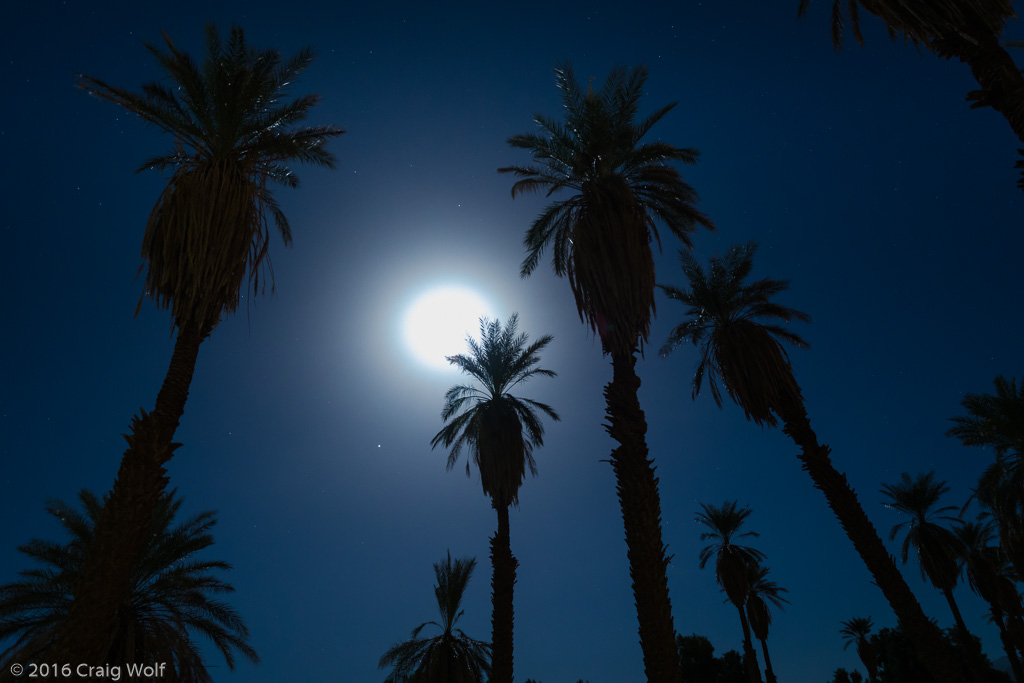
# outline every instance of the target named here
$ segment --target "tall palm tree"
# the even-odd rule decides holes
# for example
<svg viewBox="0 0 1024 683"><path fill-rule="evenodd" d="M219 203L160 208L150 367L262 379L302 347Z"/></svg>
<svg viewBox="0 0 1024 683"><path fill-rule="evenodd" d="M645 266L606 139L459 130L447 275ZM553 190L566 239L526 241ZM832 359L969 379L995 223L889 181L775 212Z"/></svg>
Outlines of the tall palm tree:
<svg viewBox="0 0 1024 683"><path fill-rule="evenodd" d="M731 246L723 257L711 257L708 273L689 252L680 253L681 266L690 284L690 291L659 284L668 297L686 305L686 319L672 330L660 353L664 357L687 340L700 349L701 356L692 383L693 398L699 393L706 375L716 404L722 405L717 380L722 379L729 397L743 409L747 418L760 426L776 426L781 419L784 431L799 448L798 458L840 522L935 679L941 683L959 681L957 669L944 648L939 630L926 616L847 481L831 464L829 447L819 444L806 412L801 392L781 340L802 348L808 346L804 340L778 323L810 320L806 314L773 302L772 297L788 288L788 282L766 279L747 283L757 245Z"/></svg>
<svg viewBox="0 0 1024 683"><path fill-rule="evenodd" d="M231 568L226 562L201 559L196 556L214 543L211 531L217 521L214 512L208 512L174 523L182 502L173 491L161 498L140 556L133 567L130 590L118 612L119 620L105 642L104 663L124 668L129 663L167 662L166 680L197 682L210 682L198 640L208 639L222 654L229 668L234 670L236 653L254 662L260 661L248 641L248 631L239 614L215 596L235 590L216 575ZM95 529L106 501L83 489L79 496L83 512L61 501L52 501L47 508L71 537L66 543L34 539L18 549L41 566L20 572L21 580L0 587L0 640L15 639L0 655L0 664L5 672L11 663L51 662L62 620L73 603L88 553L95 542Z"/></svg>
<svg viewBox="0 0 1024 683"><path fill-rule="evenodd" d="M72 605L62 640L68 661L100 663L103 643L114 624L153 513L167 482L164 466L178 446L172 440L184 409L200 345L218 323L222 314L236 311L247 275L255 293L266 286L260 270L271 272L268 254L270 222L274 222L286 245L291 242L290 226L267 184L273 182L296 188L298 180L286 164L294 161L332 168L334 159L325 146L328 140L344 132L333 126L297 126L320 99L312 94L286 99L291 83L313 60L310 48L285 61L277 51L249 47L241 29L234 26L225 45L212 25L207 28L207 55L202 67L165 37L166 52L147 44L171 82L145 84L140 95L81 74L77 86L96 96L115 103L175 138L171 152L147 159L138 170L153 168L173 171L149 217L141 248L146 270L144 294L171 311L177 332L173 355L153 411L133 418L127 449L95 534L94 550L82 574L83 589Z"/></svg>
<svg viewBox="0 0 1024 683"><path fill-rule="evenodd" d="M990 106L1005 117L1020 141L1024 144L1024 75L1000 41L1001 34L1009 19L1016 18L1012 0L863 0L859 0L859 5L885 22L893 39L901 33L916 45L922 45L942 58L955 58L967 64L980 87L966 96L972 108ZM833 0L832 15L832 39L837 51L842 46L845 21L842 0ZM855 38L863 45L859 22L858 0L845 0ZM811 0L800 0L798 12L802 16L809 7ZM1024 169L1024 159L1017 162L1017 167ZM1024 174L1018 184L1024 190Z"/></svg>
<svg viewBox="0 0 1024 683"><path fill-rule="evenodd" d="M384 683L484 683L490 672L490 646L486 642L475 640L456 627L457 622L464 612L461 608L462 599L476 564L475 558L464 558L453 561L449 552L445 561L433 564L437 582L434 590L442 622L428 621L413 629L410 640L393 645L379 660L378 668L394 667ZM441 628L441 633L431 638L422 638L418 635L428 624Z"/></svg>
<svg viewBox="0 0 1024 683"><path fill-rule="evenodd" d="M584 93L567 64L556 69L556 80L565 108L564 122L537 114L540 132L510 137L509 145L532 153L534 165L499 168L516 176L511 195L544 190L549 197L563 190L568 195L547 207L527 231L524 242L527 252L519 273L526 278L536 269L544 248L551 247L555 274L567 277L580 316L601 338L603 352L611 356L614 377L605 389L608 434L619 444L611 454L624 526L646 676L653 683L676 683L679 673L661 527L661 510L657 478L645 442L646 422L636 394L641 383L635 372L636 350L646 342L654 303L654 266L650 242L659 239L657 224L660 220L686 245L698 226L714 229L712 221L694 207L698 196L669 162L695 163L699 152L659 141L640 143L652 127L676 105L671 103L638 122L639 101L647 75L646 68L616 69L609 74L600 92Z"/></svg>
<svg viewBox="0 0 1024 683"><path fill-rule="evenodd" d="M957 510L955 506L939 506L940 498L950 490L945 482L934 481L934 472L923 473L913 478L904 471L898 484L884 484L881 492L891 500L886 506L909 518L893 526L890 533L890 540L894 540L902 531L906 533L901 546L901 560L905 565L908 560L910 547L914 548L917 554L922 578L927 580L945 596L965 643L970 642L969 633L953 595L953 590L959 581L961 569L958 559L961 555L960 542L953 530L940 525L940 521L955 522L957 518L947 513Z"/></svg>
<svg viewBox="0 0 1024 683"><path fill-rule="evenodd" d="M750 583L750 589L746 603L746 610L750 628L754 635L761 643L765 661L765 676L768 683L776 683L777 679L772 668L766 641L768 637L772 617L769 603L780 609L784 603L789 602L779 594L789 592L773 581L768 580L769 569L760 564L752 567L752 575Z"/></svg>
<svg viewBox="0 0 1024 683"><path fill-rule="evenodd" d="M878 661L877 654L873 645L869 639L873 626L871 618L857 617L841 623L840 633L844 639L844 651L855 642L858 655L867 670L870 683L876 683L878 672Z"/></svg>
<svg viewBox="0 0 1024 683"><path fill-rule="evenodd" d="M1012 580L1002 570L1006 565L999 548L994 543L993 519L978 522L962 522L953 530L959 541L962 562L969 585L973 591L989 604L991 616L999 631L1002 644L1013 671L1015 680L1024 681L1024 670L1007 626L1007 615L1012 619L1021 612L1017 592Z"/></svg>
<svg viewBox="0 0 1024 683"><path fill-rule="evenodd" d="M527 467L536 476L536 467L532 451L543 444L544 427L535 410L541 410L557 422L560 418L553 408L544 403L512 395L510 389L536 375L555 377L554 371L537 367L540 353L554 338L549 334L528 345L528 335L517 334L518 314L513 314L503 328L499 320L481 320L480 341L468 338L470 354L450 356L448 360L477 381L477 385L455 385L446 392L442 418L447 424L431 441L432 448L442 445L450 450L447 467L452 470L464 446L471 450L465 466L468 477L471 460L479 470L484 493L489 496L498 518L498 531L491 540L492 577L492 683L513 683L513 593L518 563L510 549L509 506L518 504L518 491L524 480Z"/></svg>
<svg viewBox="0 0 1024 683"><path fill-rule="evenodd" d="M708 529L699 536L701 541L714 541L700 551L700 568L704 569L709 560L714 556L716 580L738 612L744 638L744 661L751 683L759 683L761 679L755 651L752 645L750 629L744 608L751 593L757 566L764 557L763 553L753 548L735 543L739 539L759 536L758 532L748 531L740 532L744 522L752 512L748 506L737 508L738 501L730 501L718 507L701 503L702 511L697 513L696 521Z"/></svg>

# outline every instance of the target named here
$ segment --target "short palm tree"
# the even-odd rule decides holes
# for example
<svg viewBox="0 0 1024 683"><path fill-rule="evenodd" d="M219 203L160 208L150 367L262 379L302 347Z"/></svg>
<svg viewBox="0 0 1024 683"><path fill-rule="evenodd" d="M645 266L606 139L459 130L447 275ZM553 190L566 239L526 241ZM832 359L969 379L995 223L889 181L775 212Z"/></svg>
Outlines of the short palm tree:
<svg viewBox="0 0 1024 683"><path fill-rule="evenodd" d="M174 137L173 151L147 159L140 167L173 171L149 218L141 247L146 269L144 294L171 311L177 334L172 359L153 411L134 417L126 451L102 518L97 521L95 551L84 569L82 591L71 608L62 642L68 661L100 663L104 640L114 626L115 612L129 589L130 575L166 480L164 466L174 453L173 436L183 412L200 345L225 313L236 311L247 275L254 291L261 291L261 269L269 269L269 224L273 221L286 244L291 242L291 229L268 186L272 181L295 188L299 181L286 164L296 162L333 167L333 157L326 149L327 140L344 132L333 126L299 126L319 99L311 94L287 100L287 92L295 78L310 64L313 54L308 48L285 61L277 51L251 48L240 28L234 27L226 44L212 25L207 30L207 57L202 67L165 37L166 51L147 45L169 78L169 84L149 83L137 94L88 76L80 76L78 87L120 106Z"/></svg>
<svg viewBox="0 0 1024 683"><path fill-rule="evenodd" d="M442 418L448 424L430 441L433 449L440 445L450 450L447 466L451 471L465 446L470 450L465 472L470 475L470 462L475 464L480 473L482 487L497 512L499 530L491 540L493 614L492 619L492 683L513 683L513 592L518 564L510 549L509 506L518 504L518 492L524 480L527 468L536 475L533 449L543 444L544 427L535 411L540 410L556 421L561 419L550 405L510 394L515 386L534 376L556 376L553 371L537 367L540 352L554 339L549 334L528 345L528 335L517 333L518 315L514 313L503 327L499 321L481 320L480 341L468 338L470 354L447 357L449 361L476 380L477 385L455 385L446 392Z"/></svg>
<svg viewBox="0 0 1024 683"><path fill-rule="evenodd" d="M926 2L918 0L859 0L859 5L885 22L893 39L901 33L916 45L922 45L942 58L956 58L969 66L980 88L967 94L972 108L990 106L1006 118L1019 140L1024 144L1024 76L999 39L1008 21L1016 17L1012 0L937 0ZM832 15L832 34L834 47L841 49L845 22L842 5L847 4L850 22L855 38L863 44L859 19L858 0L833 0ZM803 16L812 0L800 0L798 13ZM1023 159L1017 163L1017 168L1024 168ZM1024 175L1018 185L1024 190Z"/></svg>
<svg viewBox="0 0 1024 683"><path fill-rule="evenodd" d="M490 672L490 647L486 642L475 640L456 627L458 620L463 614L461 603L476 563L475 558L464 558L453 561L449 552L446 560L433 564L437 582L434 590L442 622L428 621L413 629L410 640L399 643L390 648L379 660L379 668L394 668L384 683L484 683ZM442 633L431 638L422 638L418 635L428 624L440 628Z"/></svg>
<svg viewBox="0 0 1024 683"><path fill-rule="evenodd" d="M859 617L842 622L840 632L844 640L844 650L855 643L859 658L867 670L870 683L877 681L878 669L878 663L877 654L873 645L869 639L873 626L871 618Z"/></svg>
<svg viewBox="0 0 1024 683"><path fill-rule="evenodd" d="M646 68L612 70L600 92L583 92L568 65L556 68L556 81L564 102L565 121L537 115L540 132L510 137L509 145L532 153L534 165L499 168L517 177L511 195L543 190L549 197L563 191L562 198L548 206L534 222L523 240L527 251L520 273L525 278L535 271L545 248L551 249L555 274L567 277L580 316L601 338L603 352L611 356L614 377L605 390L609 435L620 444L610 455L622 513L646 676L651 683L675 683L680 676L667 579L665 547L662 540L660 498L652 460L648 456L645 417L637 397L640 381L635 372L636 348L646 342L654 303L654 265L650 242L659 239L657 225L660 221L686 245L698 226L714 229L711 221L694 207L698 196L669 162L696 163L698 151L659 141L640 143L653 126L676 105L670 104L637 122L639 102L647 76Z"/></svg>
<svg viewBox="0 0 1024 683"><path fill-rule="evenodd" d="M773 670L767 646L767 640L772 619L769 603L782 610L782 604L789 602L780 595L789 591L773 581L768 580L769 569L761 565L753 566L750 588L746 603L746 610L750 628L754 635L761 643L765 661L765 676L768 683L776 683L777 679Z"/></svg>
<svg viewBox="0 0 1024 683"><path fill-rule="evenodd" d="M808 346L803 339L779 323L810 320L806 314L773 302L772 297L788 288L788 282L768 279L748 282L757 245L731 246L722 257L712 257L707 273L689 251L680 253L681 266L690 284L689 291L659 284L668 297L686 305L686 319L672 330L660 353L664 357L686 341L699 348L700 358L692 383L692 396L697 397L706 376L716 403L721 407L721 395L717 380L721 379L730 398L744 410L747 418L760 426L776 426L781 419L784 431L800 449L798 457L814 483L821 491L920 654L939 683L957 681L955 664L949 661L938 628L927 618L844 476L831 463L829 446L820 445L811 426L783 341L799 347Z"/></svg>
<svg viewBox="0 0 1024 683"><path fill-rule="evenodd" d="M898 484L883 484L882 493L890 499L886 507L905 515L908 519L892 526L889 540L894 540L902 532L906 532L900 549L902 562L907 563L911 547L917 552L922 578L927 580L945 596L965 643L969 641L969 634L953 595L953 590L959 581L961 569L958 559L962 554L959 540L952 530L941 525L939 521L954 522L957 518L947 513L957 510L955 506L938 507L941 497L950 490L945 482L934 481L934 472L923 473L913 478L904 471Z"/></svg>
<svg viewBox="0 0 1024 683"><path fill-rule="evenodd" d="M142 552L132 571L130 592L118 609L117 627L108 636L103 662L122 667L129 663L167 662L166 679L175 681L210 682L198 641L208 640L221 652L229 668L234 670L236 654L258 663L256 652L248 645L248 630L236 611L215 596L235 590L216 575L231 568L226 562L200 559L196 556L214 543L210 532L217 521L214 512L204 512L186 520L174 523L182 501L172 492L161 498ZM80 494L81 512L61 501L50 502L48 509L70 535L68 543L34 540L18 549L41 566L20 572L21 580L0 587L0 640L15 639L0 655L0 664L6 672L10 663L50 662L62 621L73 602L88 552L95 542L94 532L104 504L95 494L83 490Z"/></svg>
<svg viewBox="0 0 1024 683"><path fill-rule="evenodd" d="M751 683L759 683L761 679L755 651L752 645L750 629L744 608L750 595L758 566L765 555L754 548L734 543L739 539L759 536L755 531L741 531L743 524L752 512L748 506L738 508L738 501L730 501L718 507L702 503L701 511L697 513L696 521L708 529L699 536L701 541L712 540L700 553L700 568L704 569L710 559L715 557L715 572L716 580L738 612L741 624L744 642L744 660Z"/></svg>

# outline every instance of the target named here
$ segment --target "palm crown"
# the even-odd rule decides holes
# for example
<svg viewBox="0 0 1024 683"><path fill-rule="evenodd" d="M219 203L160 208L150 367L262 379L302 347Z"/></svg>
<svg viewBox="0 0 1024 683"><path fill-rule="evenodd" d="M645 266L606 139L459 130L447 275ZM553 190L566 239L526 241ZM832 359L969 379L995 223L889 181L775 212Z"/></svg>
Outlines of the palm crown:
<svg viewBox="0 0 1024 683"><path fill-rule="evenodd" d="M437 582L434 590L442 622L426 621L412 631L410 640L394 645L379 659L379 668L393 667L392 674L386 679L386 683L483 683L490 671L489 661L490 647L487 643L472 639L455 626L463 613L461 603L476 563L475 558L464 558L453 561L449 552L445 561L433 564ZM420 638L419 634L428 625L437 626L443 632L431 638Z"/></svg>
<svg viewBox="0 0 1024 683"><path fill-rule="evenodd" d="M842 626L839 633L843 636L844 642L844 650L848 648L851 644L855 644L867 640L873 628L872 618L858 617L840 623Z"/></svg>
<svg viewBox="0 0 1024 683"><path fill-rule="evenodd" d="M700 536L700 541L713 540L700 551L700 568L703 569L712 557L716 557L716 579L734 605L741 607L749 596L754 570L765 556L755 548L736 544L735 540L750 537L758 537L759 533L752 531L740 531L745 521L753 511L747 506L739 508L736 500L717 506L701 503L702 510L696 514L696 521L709 529Z"/></svg>
<svg viewBox="0 0 1024 683"><path fill-rule="evenodd" d="M789 359L779 340L805 348L808 344L800 336L777 324L760 320L788 322L795 319L808 323L809 316L799 311L771 302L772 297L788 288L788 281L765 279L747 283L757 245L751 242L743 246L731 246L723 257L712 256L707 273L688 250L680 252L680 263L692 289L687 291L666 285L658 285L670 299L678 300L687 306L686 319L672 330L660 353L664 357L686 340L700 348L701 356L692 383L692 395L696 397L706 376L716 403L721 407L721 395L716 381L721 378L730 397L742 407L748 419L773 426L782 406L800 403L800 389L793 377Z"/></svg>
<svg viewBox="0 0 1024 683"><path fill-rule="evenodd" d="M248 47L242 29L234 26L225 45L213 25L209 25L206 38L207 56L201 67L187 54L179 51L165 34L167 52L146 44L171 79L171 86L149 82L139 95L82 74L77 86L103 99L112 101L175 137L174 151L147 159L138 170L173 168L173 175L149 216L142 251L148 265L144 293L171 310L176 323L193 322L213 328L223 311L232 312L238 307L240 286L247 272L256 293L263 264L268 265L269 222L272 218L286 245L291 242L290 224L266 184L271 181L295 188L299 180L286 164L295 161L333 168L334 157L324 148L327 140L344 132L335 126L293 126L305 119L320 97L311 95L285 100L290 83L312 62L313 54L308 47L287 61L276 51Z"/></svg>
<svg viewBox="0 0 1024 683"><path fill-rule="evenodd" d="M551 245L555 274L568 277L580 317L600 334L605 350L631 351L639 336L646 341L653 302L654 268L649 243L652 237L660 242L656 223L662 222L687 245L697 225L715 229L709 218L693 207L698 195L669 162L695 163L699 154L695 149L677 147L661 141L640 144L641 139L676 103L666 105L638 123L639 100L648 75L646 68L612 70L599 93L583 92L569 65L562 65L554 71L565 109L564 123L539 114L534 117L541 132L512 136L509 145L531 151L535 165L499 168L499 172L517 176L511 195L544 189L548 197L564 189L573 195L548 206L535 221L523 240L528 253L521 266L522 277L534 272L544 249Z"/></svg>
<svg viewBox="0 0 1024 683"><path fill-rule="evenodd" d="M964 417L950 418L957 425L948 430L947 435L959 438L966 446L992 446L1000 457L1010 455L1020 458L1024 457L1024 380L1018 392L1015 378L1010 379L1000 376L994 379L995 395L967 393L960 405L969 413Z"/></svg>
<svg viewBox="0 0 1024 683"><path fill-rule="evenodd" d="M232 592L234 588L214 575L231 567L223 561L199 560L194 556L214 543L210 531L217 521L213 512L205 512L172 526L182 502L171 493L163 498L157 511L144 549L134 571L131 592L119 611L119 620L103 661L120 665L130 662L167 662L174 681L211 681L193 634L200 634L213 643L233 671L236 651L255 663L260 660L248 643L248 630L235 610L212 596ZM41 661L54 643L56 631L74 599L76 584L94 537L93 530L105 504L94 494L83 490L79 496L84 513L60 501L50 502L48 510L72 537L67 544L34 539L19 550L43 566L21 572L22 580L0 587L0 639L16 639L0 656L0 661Z"/></svg>
<svg viewBox="0 0 1024 683"><path fill-rule="evenodd" d="M945 482L933 482L934 472L924 473L913 478L904 471L898 484L884 484L881 492L891 500L885 506L907 515L908 519L893 526L890 536L891 541L906 528L906 535L901 547L901 558L904 563L908 561L909 548L914 547L918 552L922 577L927 577L937 589L952 588L960 575L957 561L959 542L952 531L938 524L938 520L957 522L957 518L946 513L956 510L955 506L937 507L941 498L949 489Z"/></svg>
<svg viewBox="0 0 1024 683"><path fill-rule="evenodd" d="M527 334L517 334L518 314L512 314L504 326L497 320L480 319L480 342L470 337L467 341L471 353L447 357L448 361L476 380L479 385L455 385L446 392L442 418L448 423L431 441L432 448L441 445L450 449L447 466L449 470L454 467L464 447L471 450L471 459L480 472L483 491L499 504L518 504L518 492L528 467L536 475L536 465L532 455L533 448L543 445L544 427L535 411L541 410L554 420L560 419L555 410L547 404L510 394L511 388L536 375L555 377L556 372L538 367L540 353L554 338L548 334L529 345ZM466 460L466 473L470 475L470 459Z"/></svg>

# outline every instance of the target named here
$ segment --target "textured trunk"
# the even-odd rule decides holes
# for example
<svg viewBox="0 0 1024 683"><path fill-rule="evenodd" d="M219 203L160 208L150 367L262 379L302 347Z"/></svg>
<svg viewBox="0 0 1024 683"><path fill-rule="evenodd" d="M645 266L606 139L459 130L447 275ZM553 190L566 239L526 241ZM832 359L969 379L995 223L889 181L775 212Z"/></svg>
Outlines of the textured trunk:
<svg viewBox="0 0 1024 683"><path fill-rule="evenodd" d="M744 652L743 659L750 683L762 683L759 667L756 657L756 652L753 648L749 625L742 606L737 606L741 622L743 634L743 644Z"/></svg>
<svg viewBox="0 0 1024 683"><path fill-rule="evenodd" d="M95 664L105 664L120 609L130 589L132 576L155 510L167 484L165 465L177 447L172 440L185 406L199 348L209 329L188 326L179 329L171 361L153 412L133 418L131 433L124 436L129 445L123 456L115 482L94 531L94 541L75 592L75 597L60 632L53 661Z"/></svg>
<svg viewBox="0 0 1024 683"><path fill-rule="evenodd" d="M608 422L605 426L611 437L621 445L610 454L623 518L630 571L639 624L639 633L648 683L677 683L681 677L667 582L667 560L662 539L660 499L654 465L647 456L645 417L637 397L640 381L635 372L635 353L616 353L612 352L613 380L605 389Z"/></svg>
<svg viewBox="0 0 1024 683"><path fill-rule="evenodd" d="M1013 674L1014 680L1019 682L1024 683L1024 669L1021 664L1017 651L1012 642L1008 634L1004 618L1001 610L997 609L995 605L991 605L993 618L999 630L1001 643L1009 661Z"/></svg>
<svg viewBox="0 0 1024 683"><path fill-rule="evenodd" d="M845 477L834 468L829 458L830 448L819 445L802 405L788 405L781 411L780 416L785 424L784 432L789 435L800 449L798 457L817 488L823 492L829 505L870 572L876 584L882 591L919 656L937 683L963 683L959 665L943 645L938 628L928 620L916 598L900 573Z"/></svg>
<svg viewBox="0 0 1024 683"><path fill-rule="evenodd" d="M513 632L514 618L513 593L518 563L510 550L509 506L496 501L494 505L498 518L498 530L491 542L491 556L493 569L492 586L492 660L491 683L513 683Z"/></svg>
<svg viewBox="0 0 1024 683"><path fill-rule="evenodd" d="M777 678L774 673L770 660L769 653L766 642L766 639L759 639L761 643L766 664L765 665L765 673L766 683L777 683Z"/></svg>

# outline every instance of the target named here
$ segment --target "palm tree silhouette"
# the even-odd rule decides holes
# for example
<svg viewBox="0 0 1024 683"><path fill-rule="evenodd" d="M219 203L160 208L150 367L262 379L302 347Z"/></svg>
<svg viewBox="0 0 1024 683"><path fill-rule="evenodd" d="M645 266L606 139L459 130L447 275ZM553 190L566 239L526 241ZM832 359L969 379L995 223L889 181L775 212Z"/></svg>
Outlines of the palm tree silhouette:
<svg viewBox="0 0 1024 683"><path fill-rule="evenodd" d="M384 683L484 683L490 672L490 647L487 643L473 639L455 626L464 612L461 608L463 596L476 564L475 558L464 558L453 561L449 550L446 560L433 564L437 582L434 590L442 622L428 621L413 629L410 640L399 643L390 648L379 660L378 668L394 667L391 673ZM420 638L419 634L428 624L441 628L441 633L431 638Z"/></svg>
<svg viewBox="0 0 1024 683"><path fill-rule="evenodd" d="M131 590L119 607L116 627L107 635L103 657L106 664L124 667L129 663L167 662L164 679L197 682L211 682L196 636L200 635L221 652L230 670L234 670L236 652L255 663L260 660L248 642L248 631L240 616L217 596L235 590L216 575L231 568L226 562L198 559L197 554L214 544L211 531L216 523L215 512L205 512L174 524L182 502L173 491L161 497L141 553L131 572ZM0 664L5 672L12 663L52 661L60 627L75 598L86 559L95 541L95 529L105 502L85 489L79 495L82 512L61 501L51 501L47 509L70 535L70 541L63 543L34 539L18 549L41 566L21 572L22 580L0 587L0 641L13 638L14 642L0 654Z"/></svg>
<svg viewBox="0 0 1024 683"><path fill-rule="evenodd" d="M869 681L873 683L877 682L878 666L878 661L875 649L869 638L873 626L871 618L857 617L841 623L840 633L844 639L844 651L855 642L858 655L868 672Z"/></svg>
<svg viewBox="0 0 1024 683"><path fill-rule="evenodd" d="M912 0L859 0L859 5L885 22L893 39L900 33L916 45L922 45L942 58L956 58L969 66L980 88L967 94L972 108L990 106L1004 116L1020 141L1024 144L1024 75L999 40L1008 20L1015 18L1012 0L976 0L920 2ZM833 0L832 15L832 39L837 51L842 46L845 23L841 0ZM863 45L863 39L859 25L858 0L845 0L855 38ZM804 15L812 0L800 0L798 14ZM1024 190L1024 174L1017 185ZM1015 165L1024 170L1024 158Z"/></svg>
<svg viewBox="0 0 1024 683"><path fill-rule="evenodd" d="M963 637L963 642L968 643L971 637L953 595L953 590L959 581L961 569L958 559L962 554L959 540L953 531L938 524L939 520L951 522L958 521L957 517L945 514L956 510L955 506L937 507L941 498L949 489L945 482L934 482L934 472L923 473L913 478L904 471L898 484L884 484L881 492L891 500L886 506L909 518L893 526L890 533L890 540L894 540L904 530L905 534L901 548L901 560L905 565L908 561L910 547L914 548L917 554L922 577L943 593L952 612L958 629Z"/></svg>
<svg viewBox="0 0 1024 683"><path fill-rule="evenodd" d="M648 72L642 67L612 70L600 91L584 93L567 64L554 71L565 109L564 123L538 114L539 133L512 136L509 145L530 151L535 165L502 167L499 172L516 176L511 195L544 190L549 197L563 190L570 195L548 206L527 231L524 242L527 252L519 273L526 278L536 269L544 248L551 247L555 274L567 277L581 319L600 337L603 352L611 356L614 377L605 390L609 435L620 444L611 454L624 526L646 676L653 683L676 683L680 675L668 588L657 477L645 442L646 422L636 394L641 383L635 372L636 350L646 342L654 303L654 266L650 242L659 238L656 224L660 221L687 246L698 225L713 229L712 221L693 207L698 195L668 162L696 163L698 151L660 142L639 143L654 125L676 105L669 104L637 123L639 101Z"/></svg>
<svg viewBox="0 0 1024 683"><path fill-rule="evenodd" d="M536 375L554 377L557 373L538 367L540 353L554 338L549 334L528 345L528 335L517 334L518 314L513 314L503 328L500 321L481 319L480 342L468 338L470 354L450 356L448 360L477 381L477 385L455 385L446 392L442 418L447 424L431 441L432 448L442 445L450 450L447 467L452 470L464 446L472 453L466 463L466 474L470 475L470 460L475 464L480 473L482 487L497 512L499 530L491 540L492 577L492 683L511 683L513 679L513 593L518 563L510 549L509 506L518 504L518 492L524 480L527 467L536 476L536 467L532 451L543 444L544 427L535 411L541 410L557 422L560 418L550 405L509 394L513 387Z"/></svg>
<svg viewBox="0 0 1024 683"><path fill-rule="evenodd" d="M976 522L961 522L954 530L959 542L960 557L970 588L989 605L993 623L997 625L1002 643L1016 680L1024 680L1024 672L1007 624L1007 615L1011 620L1019 619L1022 611L1016 587L1006 572L1007 565L1005 557L998 546L994 545L993 519Z"/></svg>
<svg viewBox="0 0 1024 683"><path fill-rule="evenodd" d="M848 482L831 464L829 447L819 444L804 406L801 392L781 340L802 348L808 345L803 339L776 322L809 321L808 315L773 302L772 297L788 288L788 282L768 279L746 282L752 270L756 244L730 247L723 257L711 257L708 273L689 252L680 252L681 266L691 286L688 291L665 285L658 285L671 298L687 306L686 319L672 330L660 353L663 357L686 341L699 348L701 356L692 383L692 396L697 397L706 375L716 403L721 407L720 377L730 398L742 408L747 418L760 426L776 426L781 419L784 431L800 449L798 457L816 487L820 489L920 654L938 683L958 681L955 665L943 647L939 630L925 615Z"/></svg>
<svg viewBox="0 0 1024 683"><path fill-rule="evenodd" d="M769 569L761 564L751 567L752 573L750 581L750 588L746 603L746 610L750 628L754 635L761 643L765 661L765 676L768 683L776 683L777 679L772 668L766 641L769 633L772 617L769 603L780 609L787 600L779 594L789 591L779 586L773 581L768 580Z"/></svg>
<svg viewBox="0 0 1024 683"><path fill-rule="evenodd" d="M174 169L149 217L142 248L146 271L144 294L171 311L177 332L173 355L153 411L134 417L127 448L102 517L97 522L93 551L82 573L83 587L70 611L62 640L67 660L100 664L104 641L113 628L116 610L129 590L129 580L166 480L164 466L178 446L171 442L184 410L200 344L218 323L222 314L235 312L247 273L254 292L261 291L261 269L269 271L269 224L272 220L287 245L292 240L290 227L267 184L274 181L295 188L299 182L286 164L295 161L333 168L333 157L325 148L326 141L344 132L333 126L296 127L319 100L312 94L286 100L291 81L311 63L312 51L306 48L287 61L276 51L249 48L241 28L235 27L224 45L212 24L207 29L207 58L201 67L165 37L167 52L146 44L170 79L170 84L149 83L137 94L81 74L77 86L94 95L115 103L175 137L173 151L146 160L139 169Z"/></svg>
<svg viewBox="0 0 1024 683"><path fill-rule="evenodd" d="M759 536L757 532L749 531L739 532L744 522L752 512L748 506L737 508L738 501L730 501L718 507L701 503L702 511L697 513L696 521L708 529L699 536L701 541L714 541L700 551L700 568L704 569L710 558L715 557L715 572L716 580L738 612L744 638L744 660L750 683L759 683L761 678L756 656L752 644L750 630L744 608L750 595L757 566L764 557L763 553L751 547L735 544L736 539Z"/></svg>

